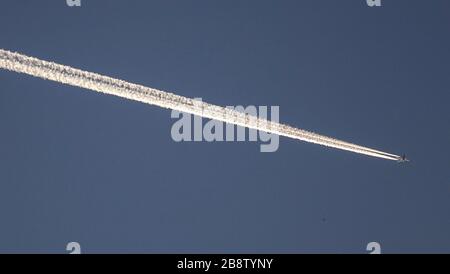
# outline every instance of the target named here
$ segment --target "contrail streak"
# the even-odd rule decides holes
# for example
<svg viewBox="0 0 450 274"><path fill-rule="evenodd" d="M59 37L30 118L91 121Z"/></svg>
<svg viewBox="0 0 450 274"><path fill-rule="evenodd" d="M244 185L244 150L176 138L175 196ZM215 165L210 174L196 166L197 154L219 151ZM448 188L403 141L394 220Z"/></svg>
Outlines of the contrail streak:
<svg viewBox="0 0 450 274"><path fill-rule="evenodd" d="M262 131L334 148L385 159L398 161L402 158L397 155L384 152L335 139L297 128L260 118L231 109L218 106L159 90L135 84L105 76L46 61L16 53L0 49L0 68L70 85L80 87L145 103L165 108L196 115L203 117Z"/></svg>

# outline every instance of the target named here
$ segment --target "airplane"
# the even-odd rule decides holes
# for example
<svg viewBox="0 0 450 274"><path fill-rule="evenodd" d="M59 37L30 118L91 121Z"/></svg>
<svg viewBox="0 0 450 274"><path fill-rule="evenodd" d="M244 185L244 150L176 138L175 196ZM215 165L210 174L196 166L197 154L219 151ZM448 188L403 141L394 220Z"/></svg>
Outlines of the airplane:
<svg viewBox="0 0 450 274"><path fill-rule="evenodd" d="M397 162L401 163L408 162L409 162L409 159L407 159L405 154L404 154L398 158Z"/></svg>

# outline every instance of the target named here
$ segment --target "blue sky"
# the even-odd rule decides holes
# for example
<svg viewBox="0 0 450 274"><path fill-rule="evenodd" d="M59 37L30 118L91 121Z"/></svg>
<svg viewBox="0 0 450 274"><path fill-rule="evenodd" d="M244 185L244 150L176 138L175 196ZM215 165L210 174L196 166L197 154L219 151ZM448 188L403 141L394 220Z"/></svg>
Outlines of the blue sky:
<svg viewBox="0 0 450 274"><path fill-rule="evenodd" d="M383 7L370 8L362 1L200 1L83 1L80 8L68 8L64 1L2 1L0 12L0 47L129 81L222 105L280 105L280 121L323 134L398 154L406 153L413 162L404 165L282 138L277 153L259 153L259 144L252 142L177 143L171 140L170 130L174 121L167 110L6 71L0 73L0 252L41 252L64 253L67 242L78 241L84 252L141 252L145 253L200 252L302 253L307 252L365 253L367 242L378 241L386 253L450 252L449 152L450 148L449 68L450 54L448 1L383 1Z"/></svg>

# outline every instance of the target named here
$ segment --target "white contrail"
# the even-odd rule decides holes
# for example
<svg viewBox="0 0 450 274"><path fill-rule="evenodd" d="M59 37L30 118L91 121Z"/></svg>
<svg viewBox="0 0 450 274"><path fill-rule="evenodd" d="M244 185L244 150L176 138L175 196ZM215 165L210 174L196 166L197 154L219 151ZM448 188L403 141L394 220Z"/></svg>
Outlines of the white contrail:
<svg viewBox="0 0 450 274"><path fill-rule="evenodd" d="M325 146L390 160L401 160L400 156L361 146L328 137L264 119L258 118L254 116L239 112L235 110L214 105L177 95L167 92L131 83L105 76L46 61L16 53L0 49L0 68L37 77L92 90L166 108L196 115L203 117L279 135Z"/></svg>

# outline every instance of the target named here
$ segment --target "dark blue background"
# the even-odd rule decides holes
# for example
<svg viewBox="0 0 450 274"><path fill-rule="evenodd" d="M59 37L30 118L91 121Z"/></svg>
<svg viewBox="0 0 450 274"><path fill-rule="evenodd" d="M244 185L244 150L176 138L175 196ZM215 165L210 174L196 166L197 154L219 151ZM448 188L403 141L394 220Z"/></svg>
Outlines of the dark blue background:
<svg viewBox="0 0 450 274"><path fill-rule="evenodd" d="M83 252L273 252L280 253L315 252L364 253L368 242L379 241L383 252L450 252L450 180L449 75L450 53L450 2L445 0L425 1L385 0L381 8L369 8L364 0L344 1L325 0L291 1L167 1L83 0L80 8L67 8L65 1L42 1L9 0L0 2L0 47L57 62L223 105L279 105L281 121L327 135L398 154L407 153L413 162L406 165L330 149L285 138L280 138L280 150L275 153L259 153L259 143L174 143L169 135L173 121L168 110L10 72L0 71L0 252L47 252L66 253L65 246L70 241L80 242Z"/></svg>

